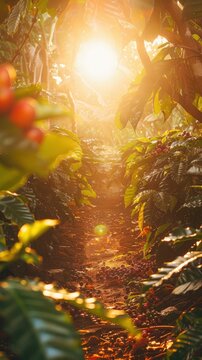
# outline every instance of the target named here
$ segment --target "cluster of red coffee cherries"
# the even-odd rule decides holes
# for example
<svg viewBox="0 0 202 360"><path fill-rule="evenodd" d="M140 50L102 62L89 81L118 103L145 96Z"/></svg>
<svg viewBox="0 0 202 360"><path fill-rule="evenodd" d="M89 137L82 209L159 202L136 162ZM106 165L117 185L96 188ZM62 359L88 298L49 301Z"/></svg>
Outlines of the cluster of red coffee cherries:
<svg viewBox="0 0 202 360"><path fill-rule="evenodd" d="M43 141L44 137L43 131L34 125L36 118L36 100L30 97L26 97L20 100L15 99L15 93L13 87L16 77L16 72L14 67L10 64L2 64L0 67L0 117L5 115L9 122L22 130L25 137L31 141L39 144Z"/></svg>

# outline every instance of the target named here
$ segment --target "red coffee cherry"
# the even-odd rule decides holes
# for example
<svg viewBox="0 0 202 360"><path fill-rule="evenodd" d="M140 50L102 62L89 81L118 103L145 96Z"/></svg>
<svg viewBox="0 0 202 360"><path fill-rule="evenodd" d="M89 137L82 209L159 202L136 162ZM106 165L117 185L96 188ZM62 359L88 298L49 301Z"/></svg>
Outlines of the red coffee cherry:
<svg viewBox="0 0 202 360"><path fill-rule="evenodd" d="M31 127L36 118L35 101L34 99L30 98L25 98L17 101L13 107L10 113L9 117L11 122L15 125L21 128L27 129Z"/></svg>
<svg viewBox="0 0 202 360"><path fill-rule="evenodd" d="M34 127L30 129L25 133L26 138L36 143L41 144L43 140L45 135L43 131L40 129L36 127Z"/></svg>
<svg viewBox="0 0 202 360"><path fill-rule="evenodd" d="M0 88L0 113L4 113L8 111L11 107L13 103L14 99L14 95L12 89L8 87Z"/></svg>
<svg viewBox="0 0 202 360"><path fill-rule="evenodd" d="M14 66L8 63L7 63L5 64L4 64L0 66L0 72L1 70L1 69L5 69L7 72L9 76L10 80L11 84L12 83L16 80L16 71L14 67L12 67Z"/></svg>
<svg viewBox="0 0 202 360"><path fill-rule="evenodd" d="M0 88L10 87L11 85L11 80L8 72L7 69L2 66L0 68Z"/></svg>

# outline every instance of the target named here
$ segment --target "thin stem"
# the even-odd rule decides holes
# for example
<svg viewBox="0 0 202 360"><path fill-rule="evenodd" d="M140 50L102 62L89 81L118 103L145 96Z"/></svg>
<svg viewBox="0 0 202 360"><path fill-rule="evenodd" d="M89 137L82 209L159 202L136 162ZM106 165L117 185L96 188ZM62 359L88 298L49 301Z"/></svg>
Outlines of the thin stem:
<svg viewBox="0 0 202 360"><path fill-rule="evenodd" d="M41 49L41 50L43 53L44 60L43 63L43 82L45 82L46 86L46 88L49 92L50 85L49 87L49 75L50 71L49 67L48 50L48 43L47 41L45 32L44 27L42 21L42 19L40 19L40 25L43 45Z"/></svg>
<svg viewBox="0 0 202 360"><path fill-rule="evenodd" d="M138 330L148 330L163 329L174 329L175 327L176 326L168 325L156 325L157 326L142 327L144 328L140 327L142 328L138 328Z"/></svg>
<svg viewBox="0 0 202 360"><path fill-rule="evenodd" d="M154 360L152 359L162 358L162 356L166 355L166 352L165 352L158 354L149 358L148 360Z"/></svg>

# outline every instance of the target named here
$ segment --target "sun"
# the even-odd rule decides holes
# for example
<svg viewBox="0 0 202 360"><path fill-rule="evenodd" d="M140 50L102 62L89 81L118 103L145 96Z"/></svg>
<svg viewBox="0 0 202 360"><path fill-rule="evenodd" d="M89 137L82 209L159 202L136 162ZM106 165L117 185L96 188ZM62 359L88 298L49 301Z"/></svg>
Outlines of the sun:
<svg viewBox="0 0 202 360"><path fill-rule="evenodd" d="M111 44L101 40L91 40L80 45L80 48L76 60L76 67L80 74L84 76L88 80L98 82L102 82L112 78L116 71L118 64L118 57L116 51Z"/></svg>

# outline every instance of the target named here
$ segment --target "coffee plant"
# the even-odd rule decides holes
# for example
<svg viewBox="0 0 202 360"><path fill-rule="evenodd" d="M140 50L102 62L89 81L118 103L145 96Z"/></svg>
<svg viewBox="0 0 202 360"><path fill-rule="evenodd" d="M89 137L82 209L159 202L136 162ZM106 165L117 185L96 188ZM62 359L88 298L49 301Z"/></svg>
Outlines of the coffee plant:
<svg viewBox="0 0 202 360"><path fill-rule="evenodd" d="M202 262L202 257L201 244L202 234L201 229L185 228L178 228L170 235L162 239L162 242L170 243L172 247L178 247L185 244L187 245L187 252L180 256L171 262L166 263L162 268L160 268L157 274L152 275L150 281L145 282L144 284L147 288L152 286L155 289L162 289L169 286L170 290L171 296L175 298L175 304L181 312L179 316L176 320L176 324L175 333L173 333L173 338L171 347L167 350L167 359L188 359L192 358L196 359L200 359L201 345L201 298L202 276L201 266Z"/></svg>
<svg viewBox="0 0 202 360"><path fill-rule="evenodd" d="M156 252L158 246L158 242L162 235L166 235L170 230L179 225L196 227L200 226L201 196L201 137L199 136L178 130L172 130L153 138L140 138L126 145L123 150L123 159L125 166L125 182L127 186L125 193L124 199L126 207L130 207L132 217L137 217L138 226L143 235L146 235L145 253L147 254L153 247Z"/></svg>

